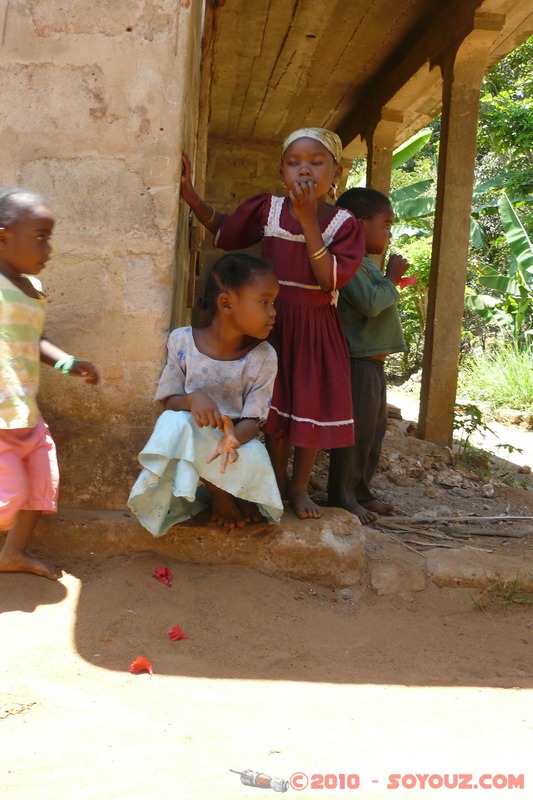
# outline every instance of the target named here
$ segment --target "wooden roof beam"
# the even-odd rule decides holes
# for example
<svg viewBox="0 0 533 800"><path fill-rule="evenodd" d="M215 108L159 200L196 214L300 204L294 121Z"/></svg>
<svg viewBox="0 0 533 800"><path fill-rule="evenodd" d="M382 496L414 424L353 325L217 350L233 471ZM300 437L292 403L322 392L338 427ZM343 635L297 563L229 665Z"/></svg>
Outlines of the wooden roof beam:
<svg viewBox="0 0 533 800"><path fill-rule="evenodd" d="M389 102L413 77L428 61L432 67L441 61L447 51L451 48L455 49L475 27L475 12L484 0L455 0L451 9L448 5L441 12L414 45L408 48L407 43L402 43L369 85L354 96L351 109L336 129L346 147L358 136L365 136L366 131L375 127L381 116L382 110ZM454 18L454 28L449 30L449 19ZM443 34L448 30L448 35Z"/></svg>

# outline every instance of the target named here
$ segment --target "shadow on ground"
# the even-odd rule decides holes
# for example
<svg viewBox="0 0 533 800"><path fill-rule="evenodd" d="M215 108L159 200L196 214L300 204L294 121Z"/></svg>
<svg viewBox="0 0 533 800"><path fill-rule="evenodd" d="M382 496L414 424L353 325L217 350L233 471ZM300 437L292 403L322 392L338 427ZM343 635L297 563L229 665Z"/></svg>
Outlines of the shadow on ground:
<svg viewBox="0 0 533 800"><path fill-rule="evenodd" d="M533 637L533 606L494 604L481 613L475 604L475 591L431 587L411 598L377 597L366 587L335 591L286 578L275 578L244 567L192 565L175 562L150 552L109 558L103 561L73 563L69 569L81 582L74 629L75 645L81 657L97 667L124 672L139 654L148 657L156 674L224 679L311 681L345 684L380 684L527 687L533 686L530 656ZM174 575L171 588L153 578L155 567L167 566ZM172 642L166 632L177 623L189 638Z"/></svg>
<svg viewBox="0 0 533 800"><path fill-rule="evenodd" d="M60 603L65 600L67 593L65 586L60 582L51 581L37 578L33 575L19 574L4 574L0 574L0 613L19 611L29 613L33 612L40 606Z"/></svg>

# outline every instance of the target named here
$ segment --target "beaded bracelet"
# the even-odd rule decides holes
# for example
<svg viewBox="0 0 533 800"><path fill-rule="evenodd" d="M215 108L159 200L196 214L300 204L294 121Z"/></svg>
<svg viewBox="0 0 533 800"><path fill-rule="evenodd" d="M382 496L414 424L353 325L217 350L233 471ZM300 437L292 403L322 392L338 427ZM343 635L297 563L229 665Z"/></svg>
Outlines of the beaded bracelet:
<svg viewBox="0 0 533 800"><path fill-rule="evenodd" d="M314 253L309 255L309 259L312 260L317 260L321 258L328 252L328 248L324 245L324 246Z"/></svg>
<svg viewBox="0 0 533 800"><path fill-rule="evenodd" d="M60 359L55 363L54 368L58 370L61 370L63 374L69 374L73 366L77 363L79 363L79 359L71 355L69 355L64 358Z"/></svg>

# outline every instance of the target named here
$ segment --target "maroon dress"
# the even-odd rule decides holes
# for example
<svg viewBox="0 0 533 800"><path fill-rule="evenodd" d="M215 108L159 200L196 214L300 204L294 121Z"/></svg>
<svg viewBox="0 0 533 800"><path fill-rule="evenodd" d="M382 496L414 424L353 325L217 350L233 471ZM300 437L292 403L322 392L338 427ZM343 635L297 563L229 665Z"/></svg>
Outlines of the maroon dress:
<svg viewBox="0 0 533 800"><path fill-rule="evenodd" d="M337 289L348 283L358 269L364 254L365 239L363 225L347 210L333 207L319 222L323 240L333 257L333 292L322 291L311 268L304 236L299 221L291 215L287 198L261 194L244 202L230 215L225 216L215 240L216 246L225 250L245 249L262 239L262 256L273 268L280 283L280 292L276 304L277 314L275 326L269 338L278 355L279 366L269 415L263 430L269 435L283 430L293 446L311 449L346 447L354 443L354 425L351 398L349 355L345 338L336 306Z"/></svg>

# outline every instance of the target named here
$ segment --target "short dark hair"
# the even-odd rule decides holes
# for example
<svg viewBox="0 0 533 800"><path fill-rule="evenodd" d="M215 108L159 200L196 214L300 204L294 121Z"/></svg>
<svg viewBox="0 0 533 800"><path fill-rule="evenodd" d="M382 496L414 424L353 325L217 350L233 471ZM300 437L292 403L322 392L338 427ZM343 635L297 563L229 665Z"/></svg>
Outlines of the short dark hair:
<svg viewBox="0 0 533 800"><path fill-rule="evenodd" d="M203 296L198 297L197 304L198 308L215 313L217 306L217 299L220 294L229 290L238 291L262 275L273 272L272 267L262 259L245 253L232 253L221 256L210 268L207 275Z"/></svg>
<svg viewBox="0 0 533 800"><path fill-rule="evenodd" d="M389 198L383 193L371 188L361 187L354 187L344 192L337 200L336 205L352 212L357 219L370 220L378 214L392 209L392 205Z"/></svg>
<svg viewBox="0 0 533 800"><path fill-rule="evenodd" d="M27 212L28 208L34 205L43 205L48 207L49 203L43 196L36 192L22 187L5 187L0 189L0 227L8 228Z"/></svg>

